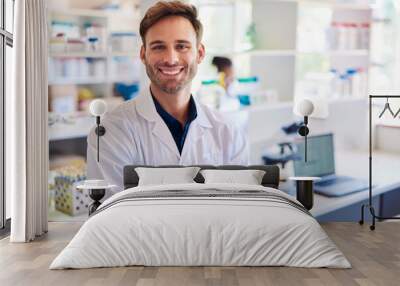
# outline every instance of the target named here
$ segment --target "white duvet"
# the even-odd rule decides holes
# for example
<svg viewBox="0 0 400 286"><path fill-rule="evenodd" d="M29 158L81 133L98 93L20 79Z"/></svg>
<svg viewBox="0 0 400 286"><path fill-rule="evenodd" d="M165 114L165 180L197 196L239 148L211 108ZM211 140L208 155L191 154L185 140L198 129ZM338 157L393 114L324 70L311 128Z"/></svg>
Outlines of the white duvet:
<svg viewBox="0 0 400 286"><path fill-rule="evenodd" d="M137 192L179 190L203 191L208 188L214 188L220 191L261 190L298 202L279 190L260 186L231 184L181 184L175 185L134 187L112 196L101 205L98 213L89 218L72 240L51 264L50 269L108 267L134 265L157 266L207 266L280 266L350 268L350 264L313 217L293 206L278 201L255 198L237 198L233 197L219 198L207 197L157 198L133 200L119 200Z"/></svg>

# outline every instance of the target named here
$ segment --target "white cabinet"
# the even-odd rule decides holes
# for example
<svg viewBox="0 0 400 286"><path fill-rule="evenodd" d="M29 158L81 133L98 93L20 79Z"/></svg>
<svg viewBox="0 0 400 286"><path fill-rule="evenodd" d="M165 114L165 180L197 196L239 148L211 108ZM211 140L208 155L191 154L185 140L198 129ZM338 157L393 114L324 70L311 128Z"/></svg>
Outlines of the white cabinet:
<svg viewBox="0 0 400 286"><path fill-rule="evenodd" d="M115 82L130 85L135 84L139 85L142 74L142 65L139 58L140 39L138 31L140 16L139 11L107 11L91 9L71 8L61 8L56 5L51 5L48 14L49 46L49 109L51 118L68 118L59 120L49 127L49 140L59 140L86 137L91 127L92 118L88 115L87 110L90 100L95 97L101 97L106 98L110 107L122 102L122 98L112 96ZM71 104L69 108L64 104L61 109L53 106L61 96L73 97L76 102ZM57 90L75 90L74 94L51 94ZM57 110L66 110L68 114L58 114Z"/></svg>

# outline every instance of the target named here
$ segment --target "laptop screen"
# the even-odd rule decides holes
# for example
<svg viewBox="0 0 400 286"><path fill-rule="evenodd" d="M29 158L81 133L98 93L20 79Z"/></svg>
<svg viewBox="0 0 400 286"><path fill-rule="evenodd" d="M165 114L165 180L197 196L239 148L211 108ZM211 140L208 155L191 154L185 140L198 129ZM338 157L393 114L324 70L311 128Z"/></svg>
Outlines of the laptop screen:
<svg viewBox="0 0 400 286"><path fill-rule="evenodd" d="M315 176L319 177L336 173L335 172L334 152L333 139L333 134L328 134L316 136L311 136L306 139L308 139L307 162L304 161L304 139L299 140L296 144L298 148L298 152L301 159L294 161L294 172L295 176Z"/></svg>

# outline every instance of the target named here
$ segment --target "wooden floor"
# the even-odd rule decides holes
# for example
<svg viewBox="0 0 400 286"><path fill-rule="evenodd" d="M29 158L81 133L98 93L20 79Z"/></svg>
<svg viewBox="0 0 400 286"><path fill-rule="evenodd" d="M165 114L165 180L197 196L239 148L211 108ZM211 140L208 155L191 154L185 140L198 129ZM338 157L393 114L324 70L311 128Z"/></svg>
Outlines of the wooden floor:
<svg viewBox="0 0 400 286"><path fill-rule="evenodd" d="M400 223L394 222L384 222L378 224L375 232L370 231L367 225L361 226L355 223L335 223L323 224L324 229L343 252L352 264L353 268L348 270L332 269L312 269L281 267L132 267L77 270L48 270L49 265L54 258L59 253L80 227L81 223L50 223L50 230L48 234L34 242L27 244L10 244L7 238L0 241L0 286L35 285L73 286L78 285L130 285L143 286L164 285L168 286L191 285L223 285L230 286L241 285L245 286L278 285L380 285L385 286L400 285Z"/></svg>

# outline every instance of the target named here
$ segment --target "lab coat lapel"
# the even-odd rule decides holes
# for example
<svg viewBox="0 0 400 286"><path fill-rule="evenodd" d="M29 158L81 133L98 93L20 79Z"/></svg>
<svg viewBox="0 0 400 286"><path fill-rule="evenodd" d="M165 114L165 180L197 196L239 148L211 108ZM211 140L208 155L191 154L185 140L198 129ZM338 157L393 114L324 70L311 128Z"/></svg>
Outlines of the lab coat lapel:
<svg viewBox="0 0 400 286"><path fill-rule="evenodd" d="M137 110L140 115L145 119L153 124L152 129L152 133L172 152L179 158L180 156L179 151L174 140L170 131L165 123L158 113L155 107L153 100L152 100L150 92L148 90L140 94L137 98ZM161 152L161 150L157 150L157 152Z"/></svg>
<svg viewBox="0 0 400 286"><path fill-rule="evenodd" d="M186 157L190 153L190 149L195 148L197 148L197 141L204 136L207 129L212 128L212 126L203 109L201 105L195 100L196 108L197 112L197 116L196 118L190 125L187 137L186 137L182 152L182 157Z"/></svg>
<svg viewBox="0 0 400 286"><path fill-rule="evenodd" d="M159 120L156 121L154 127L153 125L152 133L170 149L174 154L180 158L180 154L177 146L174 140L170 131L165 123L160 116ZM160 150L156 150L160 152L162 151Z"/></svg>

